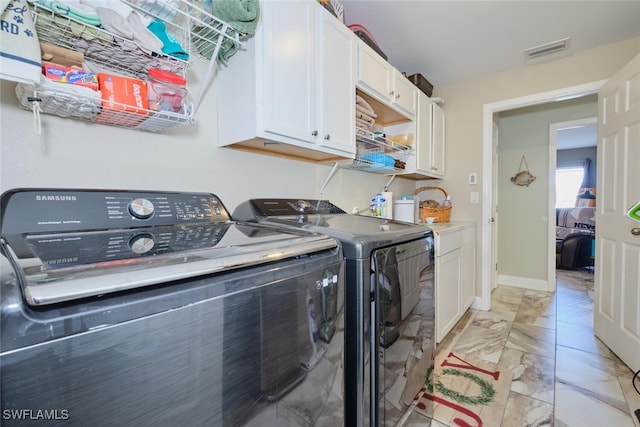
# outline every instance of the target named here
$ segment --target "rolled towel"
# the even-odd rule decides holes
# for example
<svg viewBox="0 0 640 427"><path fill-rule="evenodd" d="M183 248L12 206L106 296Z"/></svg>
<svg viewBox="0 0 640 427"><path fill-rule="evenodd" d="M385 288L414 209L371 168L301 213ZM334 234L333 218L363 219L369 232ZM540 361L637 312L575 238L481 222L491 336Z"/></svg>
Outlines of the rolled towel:
<svg viewBox="0 0 640 427"><path fill-rule="evenodd" d="M375 114L375 111L367 101L359 95L356 95L356 106L360 105L359 106L366 111L371 114Z"/></svg>
<svg viewBox="0 0 640 427"><path fill-rule="evenodd" d="M254 36L259 18L259 0L213 0L213 15L223 21L229 24L232 29L244 36ZM218 34L206 27L194 27L192 33L194 35L193 40L201 54L206 57L210 58L213 52L209 49L212 42L217 40ZM218 59L223 62L228 61L238 50L240 47L229 38L225 37L222 41L218 55Z"/></svg>
<svg viewBox="0 0 640 427"><path fill-rule="evenodd" d="M368 109L361 105L356 104L356 111L362 113L371 117L376 118L377 116L377 114L371 110Z"/></svg>
<svg viewBox="0 0 640 427"><path fill-rule="evenodd" d="M369 131L373 128L373 125L367 122L360 119L356 119L356 126L359 128Z"/></svg>
<svg viewBox="0 0 640 427"><path fill-rule="evenodd" d="M375 124L375 120L372 118L366 116L360 115L356 115L356 120L360 120L360 121L368 123L371 127L372 126Z"/></svg>

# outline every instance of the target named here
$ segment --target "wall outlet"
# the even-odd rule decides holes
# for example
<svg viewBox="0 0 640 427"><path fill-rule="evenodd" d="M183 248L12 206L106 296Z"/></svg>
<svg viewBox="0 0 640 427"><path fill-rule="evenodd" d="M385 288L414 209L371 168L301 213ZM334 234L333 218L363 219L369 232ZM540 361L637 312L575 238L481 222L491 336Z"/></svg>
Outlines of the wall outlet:
<svg viewBox="0 0 640 427"><path fill-rule="evenodd" d="M469 173L468 178L468 182L470 185L474 185L477 184L477 173Z"/></svg>

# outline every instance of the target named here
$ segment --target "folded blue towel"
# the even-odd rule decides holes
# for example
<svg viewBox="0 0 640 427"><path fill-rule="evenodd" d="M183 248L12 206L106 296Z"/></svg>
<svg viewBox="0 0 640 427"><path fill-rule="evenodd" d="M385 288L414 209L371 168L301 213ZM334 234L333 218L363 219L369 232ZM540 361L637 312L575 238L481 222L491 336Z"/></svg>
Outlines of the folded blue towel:
<svg viewBox="0 0 640 427"><path fill-rule="evenodd" d="M395 159L391 156L381 153L372 153L374 154L369 154L361 156L357 159L373 163L375 165L394 167L395 163Z"/></svg>
<svg viewBox="0 0 640 427"><path fill-rule="evenodd" d="M167 30L164 22L158 19L156 19L148 25L147 29L153 33L158 38L163 42L162 53L180 59L185 60L189 60L189 54Z"/></svg>

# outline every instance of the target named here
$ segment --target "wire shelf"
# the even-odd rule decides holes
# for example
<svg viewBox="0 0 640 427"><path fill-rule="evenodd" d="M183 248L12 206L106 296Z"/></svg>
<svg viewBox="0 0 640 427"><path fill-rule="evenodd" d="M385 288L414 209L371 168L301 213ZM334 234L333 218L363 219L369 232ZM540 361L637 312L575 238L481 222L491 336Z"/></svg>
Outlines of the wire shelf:
<svg viewBox="0 0 640 427"><path fill-rule="evenodd" d="M186 105L187 114L181 114L164 111L154 111L114 102L108 107L103 105L100 92L89 89L83 91L87 95L64 90L67 84L51 82L45 85L34 85L19 83L16 87L16 93L21 108L26 110L33 111L35 102L42 113L54 115L65 118L78 119L95 123L150 132L160 132L194 122L192 104Z"/></svg>
<svg viewBox="0 0 640 427"><path fill-rule="evenodd" d="M351 161L340 162L342 168L356 169L368 172L381 173L390 173L403 172L405 163L410 155L414 153L411 147L399 144L360 128L356 128L356 157Z"/></svg>
<svg viewBox="0 0 640 427"><path fill-rule="evenodd" d="M111 70L125 75L145 79L150 68L157 68L185 76L191 64L187 61L174 57L151 52L141 47L132 41L111 33L105 30L57 13L37 3L32 3L33 18L39 41L83 53L86 59L101 69L92 71ZM172 34L181 44L185 49L189 49L189 38L185 30L178 27L172 27Z"/></svg>
<svg viewBox="0 0 640 427"><path fill-rule="evenodd" d="M240 48L243 44L241 40L245 35L233 29L230 25L197 6L190 0L119 0L148 18L161 20L169 34L185 52L198 55L210 60L209 69L194 102L185 106L185 114L142 109L120 104L111 110L102 106L99 92L86 95L72 89L52 86L46 82L36 86L19 84L16 90L21 108L32 111L36 100L41 113L83 120L92 122L153 132L159 132L178 126L195 122L194 116L213 74L213 66L223 48L227 51ZM56 10L49 9L47 3L42 4L35 0L28 0L39 41L82 53L89 71L115 73L144 80L152 67L178 74L185 77L192 63L182 58L150 51L132 41L98 27L79 21Z"/></svg>
<svg viewBox="0 0 640 427"><path fill-rule="evenodd" d="M206 59L215 59L221 46L225 44L231 44L235 49L243 45L242 39L243 35L215 16L210 12L198 7L195 3L188 0L165 0L159 1L137 0L120 0L124 3L150 17L162 20L168 27L178 31L186 29L191 42L190 53L196 53Z"/></svg>

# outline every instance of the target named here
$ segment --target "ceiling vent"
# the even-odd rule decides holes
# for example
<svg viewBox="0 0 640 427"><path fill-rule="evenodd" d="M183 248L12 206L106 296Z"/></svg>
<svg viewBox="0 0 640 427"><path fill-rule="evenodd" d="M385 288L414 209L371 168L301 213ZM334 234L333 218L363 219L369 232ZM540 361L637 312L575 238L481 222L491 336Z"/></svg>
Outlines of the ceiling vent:
<svg viewBox="0 0 640 427"><path fill-rule="evenodd" d="M570 44L570 38L567 38L537 46L531 48L525 49L524 53L526 59L533 59L542 56L558 52L569 48Z"/></svg>

